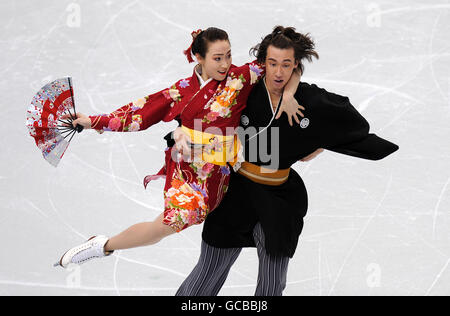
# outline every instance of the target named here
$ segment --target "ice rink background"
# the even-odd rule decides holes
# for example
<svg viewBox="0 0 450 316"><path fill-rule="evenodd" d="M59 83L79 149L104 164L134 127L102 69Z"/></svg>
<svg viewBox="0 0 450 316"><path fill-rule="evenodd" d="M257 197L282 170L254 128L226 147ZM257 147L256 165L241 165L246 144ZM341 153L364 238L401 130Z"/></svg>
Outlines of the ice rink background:
<svg viewBox="0 0 450 316"><path fill-rule="evenodd" d="M214 25L227 30L231 38L234 65L252 60L247 51L276 25L295 26L299 31L312 33L321 59L307 65L303 80L348 97L371 124L371 131L399 145L400 151L381 161L373 162L325 152L312 162L294 165L307 184L310 206L297 252L290 264L285 295L450 295L450 41L450 1L444 1L239 1L149 1L60 1L2 0L0 4L0 105L1 109L0 168L0 295L172 295L194 266L198 258L202 227L198 226L166 239L155 246L119 252L115 256L68 271L51 267L64 251L95 234L113 235L133 224L155 218L162 210L162 179L152 183L146 192L142 185L143 177L159 170L163 163L164 137L176 124L160 124L140 133L103 134L87 131L75 136L59 167L55 169L42 158L25 126L26 110L35 92L48 81L69 75L73 77L78 111L87 114L109 113L127 103L167 87L179 79L191 76L193 64L189 65L181 51L190 45L190 31ZM219 295L253 295L257 276L257 257L255 249L244 249Z"/></svg>

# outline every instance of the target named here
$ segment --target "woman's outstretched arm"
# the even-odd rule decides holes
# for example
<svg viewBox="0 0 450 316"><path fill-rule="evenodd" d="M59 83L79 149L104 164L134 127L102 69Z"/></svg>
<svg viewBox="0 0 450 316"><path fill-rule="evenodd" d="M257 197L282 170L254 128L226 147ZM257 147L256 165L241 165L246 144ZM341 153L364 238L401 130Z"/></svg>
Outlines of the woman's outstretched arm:
<svg viewBox="0 0 450 316"><path fill-rule="evenodd" d="M108 131L119 132L134 132L144 130L161 121L170 121L177 115L173 112L176 103L180 102L182 98L180 94L178 85L180 81L170 88L166 89L125 105L110 114L88 116L81 113L77 113L77 119L71 123L75 126L78 124L87 129L94 129L100 132Z"/></svg>

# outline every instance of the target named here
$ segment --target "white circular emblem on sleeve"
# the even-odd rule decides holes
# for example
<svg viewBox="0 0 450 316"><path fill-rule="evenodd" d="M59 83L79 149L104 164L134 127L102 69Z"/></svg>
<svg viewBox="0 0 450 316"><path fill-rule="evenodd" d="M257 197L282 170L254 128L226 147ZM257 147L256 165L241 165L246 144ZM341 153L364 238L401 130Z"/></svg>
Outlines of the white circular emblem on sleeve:
<svg viewBox="0 0 450 316"><path fill-rule="evenodd" d="M241 117L241 121L242 125L246 126L249 125L249 119L246 115L242 115Z"/></svg>
<svg viewBox="0 0 450 316"><path fill-rule="evenodd" d="M300 123L300 127L303 128L307 128L309 126L310 122L311 121L307 118L304 118Z"/></svg>

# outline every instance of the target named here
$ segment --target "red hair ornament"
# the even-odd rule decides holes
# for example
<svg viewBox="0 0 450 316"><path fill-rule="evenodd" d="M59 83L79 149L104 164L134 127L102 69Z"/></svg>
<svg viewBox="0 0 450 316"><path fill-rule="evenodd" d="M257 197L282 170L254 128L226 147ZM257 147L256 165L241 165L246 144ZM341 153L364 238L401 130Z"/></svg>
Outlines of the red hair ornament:
<svg viewBox="0 0 450 316"><path fill-rule="evenodd" d="M186 56L189 62L190 63L194 62L194 59L192 57L192 47L194 42L197 37L202 31L201 29L196 30L198 31L193 31L191 34L192 38L193 38L192 42L190 46L187 50L183 51L183 52Z"/></svg>

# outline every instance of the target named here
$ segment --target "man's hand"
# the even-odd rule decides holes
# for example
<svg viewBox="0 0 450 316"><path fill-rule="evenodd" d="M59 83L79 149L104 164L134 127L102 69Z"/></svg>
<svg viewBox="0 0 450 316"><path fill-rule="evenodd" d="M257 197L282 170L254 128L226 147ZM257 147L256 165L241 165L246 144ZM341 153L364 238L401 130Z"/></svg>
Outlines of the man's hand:
<svg viewBox="0 0 450 316"><path fill-rule="evenodd" d="M307 162L315 158L325 150L321 148L317 150L311 154L304 158L299 161L306 162Z"/></svg>

